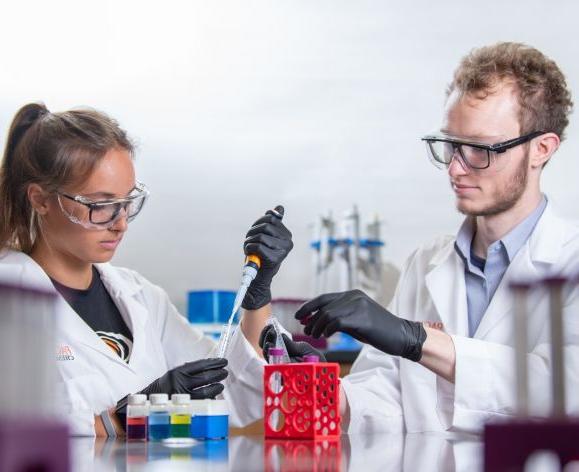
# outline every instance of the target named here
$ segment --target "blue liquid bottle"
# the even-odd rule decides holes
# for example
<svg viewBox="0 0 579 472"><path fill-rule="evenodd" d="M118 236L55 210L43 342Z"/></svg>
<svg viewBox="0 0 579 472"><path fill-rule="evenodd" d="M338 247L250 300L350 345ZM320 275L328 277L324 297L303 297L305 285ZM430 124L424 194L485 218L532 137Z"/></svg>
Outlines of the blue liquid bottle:
<svg viewBox="0 0 579 472"><path fill-rule="evenodd" d="M209 440L224 439L228 437L229 421L229 412L226 400L220 399L207 399L203 400L192 400L191 405L191 437L198 440Z"/></svg>
<svg viewBox="0 0 579 472"><path fill-rule="evenodd" d="M160 441L169 437L170 437L170 408L168 396L167 394L151 394L149 398L150 402L148 432L150 441Z"/></svg>

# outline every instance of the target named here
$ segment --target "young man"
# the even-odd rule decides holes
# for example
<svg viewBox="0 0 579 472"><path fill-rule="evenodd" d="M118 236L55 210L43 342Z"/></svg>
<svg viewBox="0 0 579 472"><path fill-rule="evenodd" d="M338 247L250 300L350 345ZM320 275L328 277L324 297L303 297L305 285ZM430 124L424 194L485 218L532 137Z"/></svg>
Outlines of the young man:
<svg viewBox="0 0 579 472"><path fill-rule="evenodd" d="M457 208L466 218L456 237L440 238L416 251L408 260L388 311L359 291L323 295L305 304L295 315L306 322L305 332L315 337L344 331L366 343L350 374L343 381L343 411L351 433L382 431L478 431L486 421L515 414L517 402L515 393L513 305L508 282L522 278L534 278L554 273L570 275L579 272L579 228L555 215L540 188L541 172L560 145L573 103L564 78L556 64L537 50L521 44L501 43L473 51L462 60L449 87L441 132L424 138L430 159L438 166L447 169ZM550 404L550 368L548 294L535 290L530 301L528 360L532 415L547 415ZM576 392L579 384L579 302L577 290L565 291L565 350L569 392ZM567 411L579 413L579 396L567 395Z"/></svg>

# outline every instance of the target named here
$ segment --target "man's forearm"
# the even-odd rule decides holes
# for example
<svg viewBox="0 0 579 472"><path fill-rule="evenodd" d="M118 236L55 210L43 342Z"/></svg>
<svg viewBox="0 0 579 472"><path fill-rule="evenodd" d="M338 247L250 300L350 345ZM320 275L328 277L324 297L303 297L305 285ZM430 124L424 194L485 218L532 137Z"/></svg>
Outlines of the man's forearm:
<svg viewBox="0 0 579 472"><path fill-rule="evenodd" d="M427 337L422 348L422 357L419 363L441 377L450 382L454 383L455 377L456 354L454 344L451 337L447 334L437 329L425 327Z"/></svg>

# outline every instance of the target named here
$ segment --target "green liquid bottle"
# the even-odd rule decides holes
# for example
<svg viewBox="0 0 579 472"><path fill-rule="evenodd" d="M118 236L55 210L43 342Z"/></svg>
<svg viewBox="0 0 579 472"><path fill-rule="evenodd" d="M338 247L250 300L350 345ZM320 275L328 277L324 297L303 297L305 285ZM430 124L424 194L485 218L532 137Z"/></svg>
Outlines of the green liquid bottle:
<svg viewBox="0 0 579 472"><path fill-rule="evenodd" d="M170 436L173 438L190 438L190 433L191 416L190 409L190 394L172 394L171 399L173 404L170 417Z"/></svg>

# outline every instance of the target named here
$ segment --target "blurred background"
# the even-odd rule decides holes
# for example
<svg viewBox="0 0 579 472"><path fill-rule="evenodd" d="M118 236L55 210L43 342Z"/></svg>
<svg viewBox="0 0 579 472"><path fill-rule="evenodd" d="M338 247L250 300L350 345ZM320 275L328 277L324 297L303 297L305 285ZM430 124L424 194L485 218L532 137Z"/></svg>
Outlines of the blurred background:
<svg viewBox="0 0 579 472"><path fill-rule="evenodd" d="M460 58L472 48L504 40L525 42L536 47L555 60L567 76L571 89L579 93L579 63L576 21L579 5L572 1L425 1L403 2L362 0L208 1L104 1L53 0L49 2L4 2L0 16L0 48L3 65L0 75L0 126L4 136L14 113L24 103L41 100L53 111L88 105L114 116L138 144L137 171L152 193L145 210L132 226L112 263L133 268L167 290L177 307L185 313L188 290L216 289L235 290L239 283L244 234L256 218L279 203L286 207L285 223L294 234L295 248L274 283L275 297L306 298L315 293L312 243L320 216L332 214L338 221L357 204L362 230L377 217L381 224L381 258L393 274L416 247L439 234L455 232L462 218L455 209L447 176L429 163L420 137L440 124L445 89ZM566 140L544 173L544 190L563 216L578 218L579 139L576 118L572 118ZM395 285L395 275L383 283Z"/></svg>

